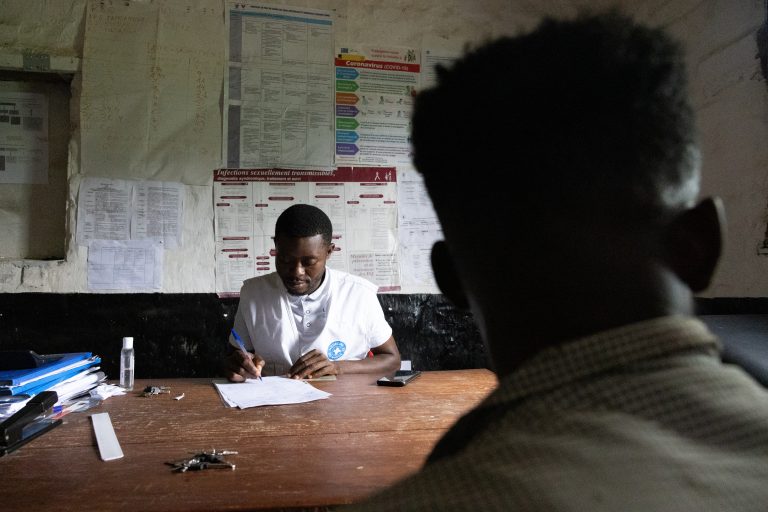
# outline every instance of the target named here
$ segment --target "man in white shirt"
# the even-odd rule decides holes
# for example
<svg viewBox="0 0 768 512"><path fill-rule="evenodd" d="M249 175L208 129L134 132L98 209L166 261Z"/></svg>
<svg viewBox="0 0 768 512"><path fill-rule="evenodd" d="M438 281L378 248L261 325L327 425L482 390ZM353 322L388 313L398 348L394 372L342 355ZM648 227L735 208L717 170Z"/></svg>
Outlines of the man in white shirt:
<svg viewBox="0 0 768 512"><path fill-rule="evenodd" d="M399 351L376 295L377 286L362 278L325 266L334 249L331 221L323 211L311 205L297 204L286 209L278 218L275 229L276 272L247 280L243 284L230 343L237 349L236 333L248 351L234 350L228 357L225 364L226 378L235 382L263 375L287 375L299 379L346 373L371 373L382 375L396 371L400 365Z"/></svg>

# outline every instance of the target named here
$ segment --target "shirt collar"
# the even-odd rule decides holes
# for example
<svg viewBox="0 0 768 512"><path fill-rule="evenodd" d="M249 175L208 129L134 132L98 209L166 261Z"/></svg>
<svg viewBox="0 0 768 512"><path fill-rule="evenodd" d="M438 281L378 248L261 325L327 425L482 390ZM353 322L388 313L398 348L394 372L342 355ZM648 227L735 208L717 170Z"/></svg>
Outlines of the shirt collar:
<svg viewBox="0 0 768 512"><path fill-rule="evenodd" d="M516 370L501 380L498 390L489 397L488 404L518 400L533 394L545 392L582 378L601 373L637 362L682 352L695 350L717 355L720 349L720 342L707 328L705 324L696 318L680 316L667 316L628 325L580 338L544 349L525 362Z"/></svg>

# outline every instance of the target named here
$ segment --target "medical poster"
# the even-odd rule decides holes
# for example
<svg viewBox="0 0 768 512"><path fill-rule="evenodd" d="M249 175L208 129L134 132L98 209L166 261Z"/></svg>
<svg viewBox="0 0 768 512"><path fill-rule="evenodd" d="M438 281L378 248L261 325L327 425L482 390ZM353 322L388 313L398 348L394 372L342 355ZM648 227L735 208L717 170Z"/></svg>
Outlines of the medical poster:
<svg viewBox="0 0 768 512"><path fill-rule="evenodd" d="M274 229L277 217L288 207L296 203L312 204L323 210L332 221L335 249L327 265L363 277L377 284L380 292L399 290L401 286L398 256L397 217L397 182L395 169L390 167L343 167L331 171L276 168L239 169L219 169L214 172L214 203L216 246L217 293L223 296L238 294L244 279L274 272Z"/></svg>
<svg viewBox="0 0 768 512"><path fill-rule="evenodd" d="M23 92L0 92L0 183L31 184L48 184L48 99L44 94Z"/></svg>
<svg viewBox="0 0 768 512"><path fill-rule="evenodd" d="M226 16L228 33L227 71L225 78L224 148L226 165L231 168L277 166L332 169L333 161L333 20L330 12L305 8L237 3L231 4Z"/></svg>
<svg viewBox="0 0 768 512"><path fill-rule="evenodd" d="M414 97L419 83L420 63L419 52L412 48L378 47L340 47L335 54L335 93L336 165L396 165L411 162L410 135L410 120Z"/></svg>

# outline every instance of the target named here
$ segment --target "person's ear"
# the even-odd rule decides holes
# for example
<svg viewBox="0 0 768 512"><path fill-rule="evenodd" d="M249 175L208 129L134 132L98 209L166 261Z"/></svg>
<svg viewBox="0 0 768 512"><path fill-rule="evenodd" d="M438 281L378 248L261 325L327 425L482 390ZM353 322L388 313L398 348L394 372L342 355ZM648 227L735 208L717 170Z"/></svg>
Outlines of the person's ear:
<svg viewBox="0 0 768 512"><path fill-rule="evenodd" d="M330 243L328 246L328 247L326 255L326 260L328 257L329 259L332 254L335 248L335 244L334 243Z"/></svg>
<svg viewBox="0 0 768 512"><path fill-rule="evenodd" d="M445 242L441 240L436 242L432 247L431 256L431 263L436 282L443 295L456 307L463 310L469 310L469 304L460 281L456 272L453 259L449 253L448 248Z"/></svg>
<svg viewBox="0 0 768 512"><path fill-rule="evenodd" d="M724 209L720 198L712 197L703 200L693 208L681 212L667 227L664 234L664 247L667 262L680 279L687 284L694 293L703 291L708 287L713 276L723 249L725 220Z"/></svg>

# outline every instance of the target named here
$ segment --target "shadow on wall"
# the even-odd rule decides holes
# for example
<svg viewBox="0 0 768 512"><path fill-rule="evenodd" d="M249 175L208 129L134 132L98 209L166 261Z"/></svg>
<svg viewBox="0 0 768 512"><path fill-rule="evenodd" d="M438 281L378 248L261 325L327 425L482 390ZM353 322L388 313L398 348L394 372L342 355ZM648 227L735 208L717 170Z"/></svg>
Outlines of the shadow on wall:
<svg viewBox="0 0 768 512"><path fill-rule="evenodd" d="M768 80L768 2L766 5L766 19L763 24L758 30L756 34L757 49L761 64L761 69L764 79Z"/></svg>
<svg viewBox="0 0 768 512"><path fill-rule="evenodd" d="M122 336L134 336L136 351L136 378L217 377L221 375L219 365L227 350L227 340L239 299L220 299L216 294L67 294L23 293L19 294L0 294L0 350L29 349L42 354L88 351L102 356L102 368L110 379L117 379ZM414 369L431 370L486 367L484 348L471 314L456 310L441 295L378 295L404 359L411 359Z"/></svg>

